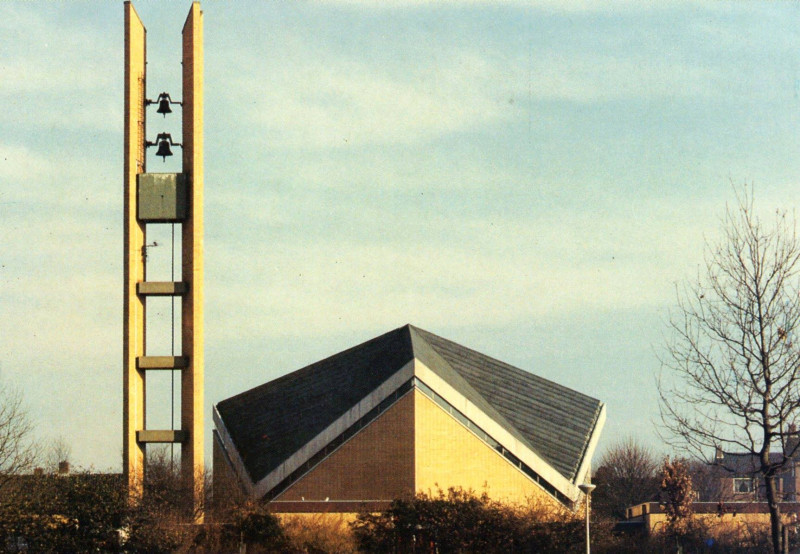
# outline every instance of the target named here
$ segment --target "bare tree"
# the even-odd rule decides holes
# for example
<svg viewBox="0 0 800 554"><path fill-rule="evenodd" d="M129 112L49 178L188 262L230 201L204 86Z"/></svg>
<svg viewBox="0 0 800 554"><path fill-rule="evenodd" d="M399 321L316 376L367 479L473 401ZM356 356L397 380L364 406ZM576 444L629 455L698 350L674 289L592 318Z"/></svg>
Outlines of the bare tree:
<svg viewBox="0 0 800 554"><path fill-rule="evenodd" d="M770 513L772 546L775 552L783 552L781 516L776 482L778 474L787 467L798 446L795 424L800 414L800 349L796 342L800 324L800 297L798 293L800 248L794 220L781 211L776 212L774 224L766 226L754 212L752 192L737 192L737 203L725 211L720 242L706 244L705 268L695 281L678 288L678 307L670 319L671 332L659 377L660 408L667 441L676 446L681 446L699 458L707 458L716 448L751 455L755 463L755 473L764 483Z"/></svg>
<svg viewBox="0 0 800 554"><path fill-rule="evenodd" d="M593 477L593 482L598 486L592 497L593 509L612 517L619 519L625 518L627 507L657 499L659 488L658 472L660 463L650 449L640 444L632 437L627 437L610 446L602 456Z"/></svg>
<svg viewBox="0 0 800 554"><path fill-rule="evenodd" d="M32 426L25 410L21 394L16 390L0 384L0 491L5 486L9 479L14 475L30 470L34 464L36 453L32 438Z"/></svg>
<svg viewBox="0 0 800 554"><path fill-rule="evenodd" d="M70 444L62 435L50 442L45 450L44 463L45 470L51 473L58 473L62 468L64 463L70 464L72 448Z"/></svg>
<svg viewBox="0 0 800 554"><path fill-rule="evenodd" d="M147 451L148 461L143 483L143 497L141 501L130 506L127 520L129 536L128 547L134 551L153 552L178 550L192 543L196 538L199 528L196 524L205 510L208 499L198 493L192 480L188 480L181 474L180 461L172 458L169 448L162 445L161 447L151 448ZM204 474L201 487L204 494L211 491L208 480L210 474ZM199 495L203 501L199 504L194 501Z"/></svg>
<svg viewBox="0 0 800 554"><path fill-rule="evenodd" d="M732 487L723 487L723 478L730 476L730 470L723 465L706 460L699 460L695 458L687 458L682 460L688 470L692 483L693 490L696 496L696 500L702 502L711 502L724 503L736 500Z"/></svg>

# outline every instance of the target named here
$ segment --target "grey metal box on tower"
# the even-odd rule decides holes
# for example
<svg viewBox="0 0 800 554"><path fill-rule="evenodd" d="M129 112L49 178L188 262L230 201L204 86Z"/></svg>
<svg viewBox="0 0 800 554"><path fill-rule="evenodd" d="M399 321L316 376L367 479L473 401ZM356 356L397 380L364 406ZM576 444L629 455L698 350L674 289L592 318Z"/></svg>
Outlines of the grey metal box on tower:
<svg viewBox="0 0 800 554"><path fill-rule="evenodd" d="M183 221L187 216L187 206L188 190L184 173L143 173L138 175L138 220L144 222L176 222Z"/></svg>

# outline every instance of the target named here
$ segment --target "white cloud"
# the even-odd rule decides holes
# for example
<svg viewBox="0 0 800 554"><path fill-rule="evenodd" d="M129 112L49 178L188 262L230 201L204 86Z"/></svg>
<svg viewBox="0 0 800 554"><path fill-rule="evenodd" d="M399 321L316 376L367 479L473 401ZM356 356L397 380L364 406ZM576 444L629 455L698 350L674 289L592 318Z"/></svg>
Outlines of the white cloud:
<svg viewBox="0 0 800 554"><path fill-rule="evenodd" d="M70 211L80 208L95 210L109 207L122 201L121 173L117 168L117 161L107 156L95 156L104 151L96 148L87 154L70 146L44 153L24 144L0 141L0 207L14 203L39 203L57 208L56 212L48 212L47 217L70 215ZM30 213L30 217L42 217L42 212ZM116 187L107 186L112 181L120 184ZM91 166L86 158L91 157Z"/></svg>
<svg viewBox="0 0 800 554"><path fill-rule="evenodd" d="M87 95L87 103L106 91L117 86L117 81L121 82L118 59L107 54L109 48L102 50L89 47L106 37L102 35L82 36L81 42L65 41L47 44L47 37L57 37L59 41L64 35L51 33L43 29L40 34L33 34L25 41L34 44L43 44L42 51L29 50L21 48L13 50L17 57L6 57L0 64L0 76L3 80L3 93L7 95L28 95L45 91L54 95L65 94L70 95L80 93Z"/></svg>
<svg viewBox="0 0 800 554"><path fill-rule="evenodd" d="M710 98L729 90L727 67L716 67L693 60L680 50L655 52L615 54L604 51L588 51L531 45L530 51L502 52L443 44L441 50L433 42L412 53L414 64L401 57L372 59L372 63L339 54L308 55L313 45L284 32L276 50L269 52L222 52L218 58L232 61L222 69L221 81L229 83L221 100L235 121L235 127L242 130L236 140L257 149L286 147L305 150L380 145L422 145L444 135L484 128L489 125L542 116L531 103L549 101L588 103L627 99Z"/></svg>
<svg viewBox="0 0 800 554"><path fill-rule="evenodd" d="M633 56L623 60L613 56L588 53L583 53L578 57L567 59L557 52L536 52L531 63L531 97L538 100L566 100L576 102L591 102L630 98L642 98L707 97L717 90L719 76L716 72L708 68L672 61Z"/></svg>
<svg viewBox="0 0 800 554"><path fill-rule="evenodd" d="M424 142L433 137L462 130L512 116L514 111L494 97L495 83L503 79L501 72L481 57L467 51L433 62L421 63L419 69L410 73L394 74L381 67L343 58L280 60L238 59L237 67L248 68L248 72L236 73L232 85L242 124L249 127L254 122L271 145L300 148L341 147L390 143L401 144ZM274 67L278 62L283 69Z"/></svg>
<svg viewBox="0 0 800 554"><path fill-rule="evenodd" d="M533 2L529 0L459 0L455 5L481 6L494 7L499 5L514 6L536 10L559 13L563 12L572 14L585 13L610 12L616 10L646 9L651 10L661 7L687 4L690 0L663 0L656 5L633 0L537 0ZM326 0L326 3L336 5L349 5L372 9L383 9L416 8L442 4L433 0L386 0L379 2L375 0Z"/></svg>
<svg viewBox="0 0 800 554"><path fill-rule="evenodd" d="M48 172L45 168L49 166L45 156L34 153L27 147L21 144L0 143L0 182L8 184L17 183L35 182ZM18 193L21 189L26 191L27 187L9 187L1 193L7 194L13 190Z"/></svg>
<svg viewBox="0 0 800 554"><path fill-rule="evenodd" d="M60 6L43 10L38 3L21 3L13 5L4 5L0 19L0 48L3 52L0 62L0 99L5 107L0 116L0 125L40 129L89 128L106 131L116 130L119 126L121 103L115 100L122 88L120 64L122 51L118 33L109 32L107 24L89 25L66 17Z"/></svg>
<svg viewBox="0 0 800 554"><path fill-rule="evenodd" d="M269 242L241 250L229 244L209 252L210 273L224 272L225 279L215 278L207 293L209 301L226 309L216 313L215 335L220 340L236 340L236 335L254 338L286 332L301 336L340 326L342 321L354 328L373 329L414 321L442 327L452 324L498 326L518 321L609 310L651 309L672 300L672 283L686 276L687 269L698 263L707 222L698 217L700 206L680 216L683 224L676 226L669 206L642 206L643 218L626 222L617 214L562 213L531 221L509 219L497 222L482 220L425 219L417 224L406 216L395 216L388 212L378 216L384 226L394 227L395 241L389 244L367 238L354 242L339 238Z"/></svg>

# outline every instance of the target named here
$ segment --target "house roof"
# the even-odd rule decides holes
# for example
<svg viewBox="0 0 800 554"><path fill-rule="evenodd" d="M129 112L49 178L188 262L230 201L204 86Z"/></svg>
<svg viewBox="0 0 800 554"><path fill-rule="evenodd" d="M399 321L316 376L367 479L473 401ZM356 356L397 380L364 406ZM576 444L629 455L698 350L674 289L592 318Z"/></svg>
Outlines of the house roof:
<svg viewBox="0 0 800 554"><path fill-rule="evenodd" d="M576 478L599 418L603 405L600 401L517 368L413 326L407 325L357 346L218 403L216 409L252 482L259 481L414 358L418 360L570 481Z"/></svg>
<svg viewBox="0 0 800 554"><path fill-rule="evenodd" d="M723 452L721 458L717 458L717 464L729 472L734 476L752 476L760 470L761 463L759 454L747 453L741 453ZM770 452L769 457L771 463L776 464L783 461L785 456L780 452Z"/></svg>

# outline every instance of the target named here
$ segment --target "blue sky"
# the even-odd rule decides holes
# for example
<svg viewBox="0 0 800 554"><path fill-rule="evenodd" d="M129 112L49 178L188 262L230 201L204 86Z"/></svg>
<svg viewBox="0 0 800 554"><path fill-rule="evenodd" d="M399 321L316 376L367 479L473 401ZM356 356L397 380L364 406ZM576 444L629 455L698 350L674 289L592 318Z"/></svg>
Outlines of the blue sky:
<svg viewBox="0 0 800 554"><path fill-rule="evenodd" d="M213 403L409 322L607 402L608 420L600 449L629 434L660 450L653 423L658 418L654 376L676 283L697 274L705 239L714 239L733 185L753 184L760 208L794 210L800 193L800 7L797 3L579 2L467 2L440 4L403 0L386 2L205 2L206 404ZM69 438L75 464L106 469L121 467L123 3L119 2L10 2L0 3L0 327L0 381L21 388L41 439ZM148 97L167 91L180 97L180 32L190 3L136 2L135 6L148 30ZM166 383L155 383L150 421L163 423L169 401ZM179 118L150 114L148 129L180 135ZM150 235L165 248L152 249L154 267L168 258L168 229ZM152 157L150 171L178 171L174 161Z"/></svg>

